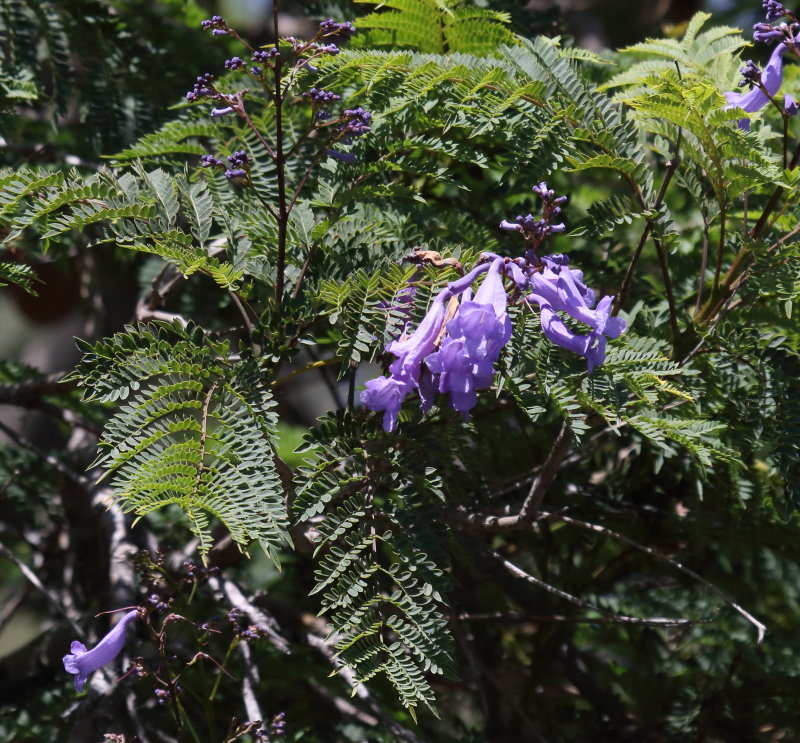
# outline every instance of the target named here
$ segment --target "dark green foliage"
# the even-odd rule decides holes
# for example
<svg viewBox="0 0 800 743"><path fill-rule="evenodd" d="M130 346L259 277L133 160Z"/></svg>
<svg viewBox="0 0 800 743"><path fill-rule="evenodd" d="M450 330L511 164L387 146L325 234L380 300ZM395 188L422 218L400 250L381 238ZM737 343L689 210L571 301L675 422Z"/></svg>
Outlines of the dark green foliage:
<svg viewBox="0 0 800 743"><path fill-rule="evenodd" d="M246 115L210 119L208 99L166 110L179 96L146 78L145 50L158 48L153 64L178 54L98 13L110 64L92 79L76 78L72 60L92 33L75 20L80 5L5 1L0 29L10 41L0 69L0 105L80 104L87 138L110 147L107 170L20 163L0 174L0 233L7 248L30 257L51 249L60 259L90 254L142 269L136 322L112 336L79 343L84 357L68 378L83 387L86 403L48 389L38 407L105 418L97 458L112 504L137 516L136 539L177 538L175 504L186 514L200 552L241 583L279 628L261 662L261 687L297 715L294 732L307 741L410 739L397 725L420 712L415 735L428 741L774 740L794 733L796 674L800 406L798 399L800 260L795 234L799 179L778 145L782 121L772 109L754 115L751 133L736 128L743 111L725 110L723 93L735 85L744 38L699 13L675 38L651 40L603 57L575 48L567 38L521 38L510 32L504 5L435 0L371 1L353 43L315 61L319 74L283 69L282 158L276 157L278 111L269 86L209 64L220 90L231 93L247 85ZM544 338L538 310L522 291L511 294L513 335L468 422L441 396L424 416L413 393L404 401L397 432L383 433L380 414L358 408L359 385L393 360L385 345L417 327L436 293L491 252L514 257L525 249L519 234L499 231L498 222L539 209L530 187L544 179L571 200L563 209L568 231L543 243L540 253L567 252L599 296L618 295L628 329L609 343L605 363L587 375L585 360ZM76 435L37 473L35 450L0 449L0 472L16 549L28 559L24 528L45 523L57 473L89 487L79 474L91 460ZM369 133L335 147L355 162L335 159L303 93L313 85L343 96L331 112L363 106L372 113ZM224 159L239 149L252 159L247 178L227 179L223 168L199 166L202 154ZM226 540L223 525L241 553L254 541L285 571L280 574L260 556L246 569L224 551ZM6 400L25 408L15 384L42 381L32 370L8 368L0 381ZM0 281L36 291L31 268L8 259L0 263ZM294 471L277 454L291 448L279 432L305 433ZM552 474L530 519L514 522L550 469ZM766 643L758 646L745 610L767 625ZM231 715L243 720L239 688L230 686ZM327 633L330 657L310 655L310 647ZM319 416L324 393L340 408ZM319 373L322 383L305 392L299 383ZM186 684L208 682L193 664ZM345 682L355 688L352 703L339 697ZM93 300L93 283L84 277L82 298ZM14 130L34 138L20 117ZM118 4L125 18L140 6ZM191 714L214 717L200 704Z"/></svg>
<svg viewBox="0 0 800 743"><path fill-rule="evenodd" d="M322 592L322 607L333 623L332 637L341 659L354 669L359 684L383 673L395 688L403 704L413 710L420 703L434 710L434 695L424 673L454 675L452 640L440 608L449 582L444 573L446 556L442 549L444 530L436 525L443 498L442 486L433 469L422 471L416 465L422 451L416 446L389 440L372 424L342 417L324 419L320 431L309 437L306 444L320 453L309 467L300 468L295 512L302 523L322 513L315 526L317 533L315 555L320 556L312 595Z"/></svg>

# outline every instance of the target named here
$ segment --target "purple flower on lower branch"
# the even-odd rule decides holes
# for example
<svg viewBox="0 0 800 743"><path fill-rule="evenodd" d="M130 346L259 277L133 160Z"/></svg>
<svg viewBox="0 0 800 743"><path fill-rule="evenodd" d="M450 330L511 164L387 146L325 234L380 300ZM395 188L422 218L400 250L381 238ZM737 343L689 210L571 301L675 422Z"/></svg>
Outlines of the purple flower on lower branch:
<svg viewBox="0 0 800 743"><path fill-rule="evenodd" d="M543 258L543 269L533 275L531 282L533 291L527 298L539 305L542 329L546 337L558 346L579 354L586 358L589 373L604 361L607 338L618 338L626 328L626 321L611 315L612 296L605 296L595 307L595 293L583 283L583 275L581 271L569 268L566 256L559 255ZM558 315L558 311L565 312L575 319L589 326L592 330L589 334L583 335L573 333Z"/></svg>
<svg viewBox="0 0 800 743"><path fill-rule="evenodd" d="M114 660L124 647L126 626L139 615L138 610L132 610L126 614L94 648L88 650L82 642L74 641L71 645L71 653L63 657L63 663L66 671L75 675L75 687L77 691L82 691L89 675L94 671Z"/></svg>
<svg viewBox="0 0 800 743"><path fill-rule="evenodd" d="M749 91L743 92L730 91L725 93L727 104L726 109L738 107L749 113L753 113L759 110L769 102L770 98L776 95L782 82L783 70L783 55L787 48L786 43L779 43L775 48L765 68L758 75L751 63L742 68L746 83L750 82L754 85ZM745 118L739 120L739 127L747 131L750 126L749 119Z"/></svg>

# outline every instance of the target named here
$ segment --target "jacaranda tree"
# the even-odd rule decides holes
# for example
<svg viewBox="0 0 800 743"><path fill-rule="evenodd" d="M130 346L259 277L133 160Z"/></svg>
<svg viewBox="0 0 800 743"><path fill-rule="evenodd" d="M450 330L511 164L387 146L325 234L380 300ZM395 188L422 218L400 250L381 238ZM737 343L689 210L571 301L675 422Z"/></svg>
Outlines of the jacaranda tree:
<svg viewBox="0 0 800 743"><path fill-rule="evenodd" d="M26 304L48 307L51 284L71 276L82 321L78 358L52 374L14 359L0 362L0 402L26 415L0 418L1 552L7 582L0 627L32 613L42 625L33 641L0 659L0 738L17 741L509 741L779 741L796 734L800 601L800 334L793 303L800 298L800 127L797 112L800 17L770 0L751 40L702 12L664 37L598 56L562 37L524 38L499 5L458 0L356 0L360 17L328 8L303 38L284 34L277 0L270 42L257 43L217 14L199 22L195 5L150 7L175 32L148 39L152 21L135 20L136 3L1 1L0 98L6 169L0 172L0 276ZM146 55L188 66L182 99ZM111 57L101 60L87 40L96 29Z"/></svg>

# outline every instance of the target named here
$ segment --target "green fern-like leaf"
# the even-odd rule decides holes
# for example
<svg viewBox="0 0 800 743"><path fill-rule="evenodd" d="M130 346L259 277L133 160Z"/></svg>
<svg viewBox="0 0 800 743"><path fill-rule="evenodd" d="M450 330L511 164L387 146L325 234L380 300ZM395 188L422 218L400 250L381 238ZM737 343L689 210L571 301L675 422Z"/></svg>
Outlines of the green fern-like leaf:
<svg viewBox="0 0 800 743"><path fill-rule="evenodd" d="M360 683L382 674L392 683L405 706L412 712L421 704L433 709L434 696L425 673L453 675L452 642L440 608L448 583L442 562L442 536L435 514L437 503L442 499L441 484L435 472L418 467L421 453L416 447L395 446L372 424L340 415L326 417L319 432L311 433L307 442L322 454L301 472L295 507L300 522L314 517L318 534L316 554L319 560L312 594L322 594L322 610L329 614L333 627L332 638L341 659L351 667ZM369 466L370 461L381 462L378 471Z"/></svg>
<svg viewBox="0 0 800 743"><path fill-rule="evenodd" d="M143 515L174 503L184 510L198 539L200 553L205 556L211 547L210 518L219 518L242 549L254 540L274 559L285 540L286 517L281 484L274 465L272 444L276 423L271 396L263 386L261 370L253 359L230 364L227 344L213 340L196 328L156 324L135 330L131 328L94 346L85 345L86 354L72 376L86 391L86 398L104 401L124 401L106 427L99 445L101 451L96 463L112 476L112 492L124 510Z"/></svg>

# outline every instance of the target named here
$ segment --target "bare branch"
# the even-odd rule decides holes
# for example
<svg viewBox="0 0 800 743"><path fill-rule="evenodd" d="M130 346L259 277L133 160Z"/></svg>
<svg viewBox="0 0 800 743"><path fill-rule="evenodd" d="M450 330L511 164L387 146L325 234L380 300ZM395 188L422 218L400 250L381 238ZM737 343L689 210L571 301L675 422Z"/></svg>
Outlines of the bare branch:
<svg viewBox="0 0 800 743"><path fill-rule="evenodd" d="M553 519L587 530L617 539L646 554L667 563L679 571L700 583L721 598L725 603L736 611L756 627L758 645L762 642L767 627L739 605L728 597L721 589L678 561L652 548L638 542L620 533L606 527L582 521L565 515L553 515Z"/></svg>
<svg viewBox="0 0 800 743"><path fill-rule="evenodd" d="M616 614L596 606L591 603L538 579L522 570L495 552L492 552L493 557L500 562L507 571L516 577L521 579L586 610L598 612L609 622L613 623L668 627L685 626L699 623L698 621L687 618L650 617L642 618ZM702 622L712 621L707 619Z"/></svg>

